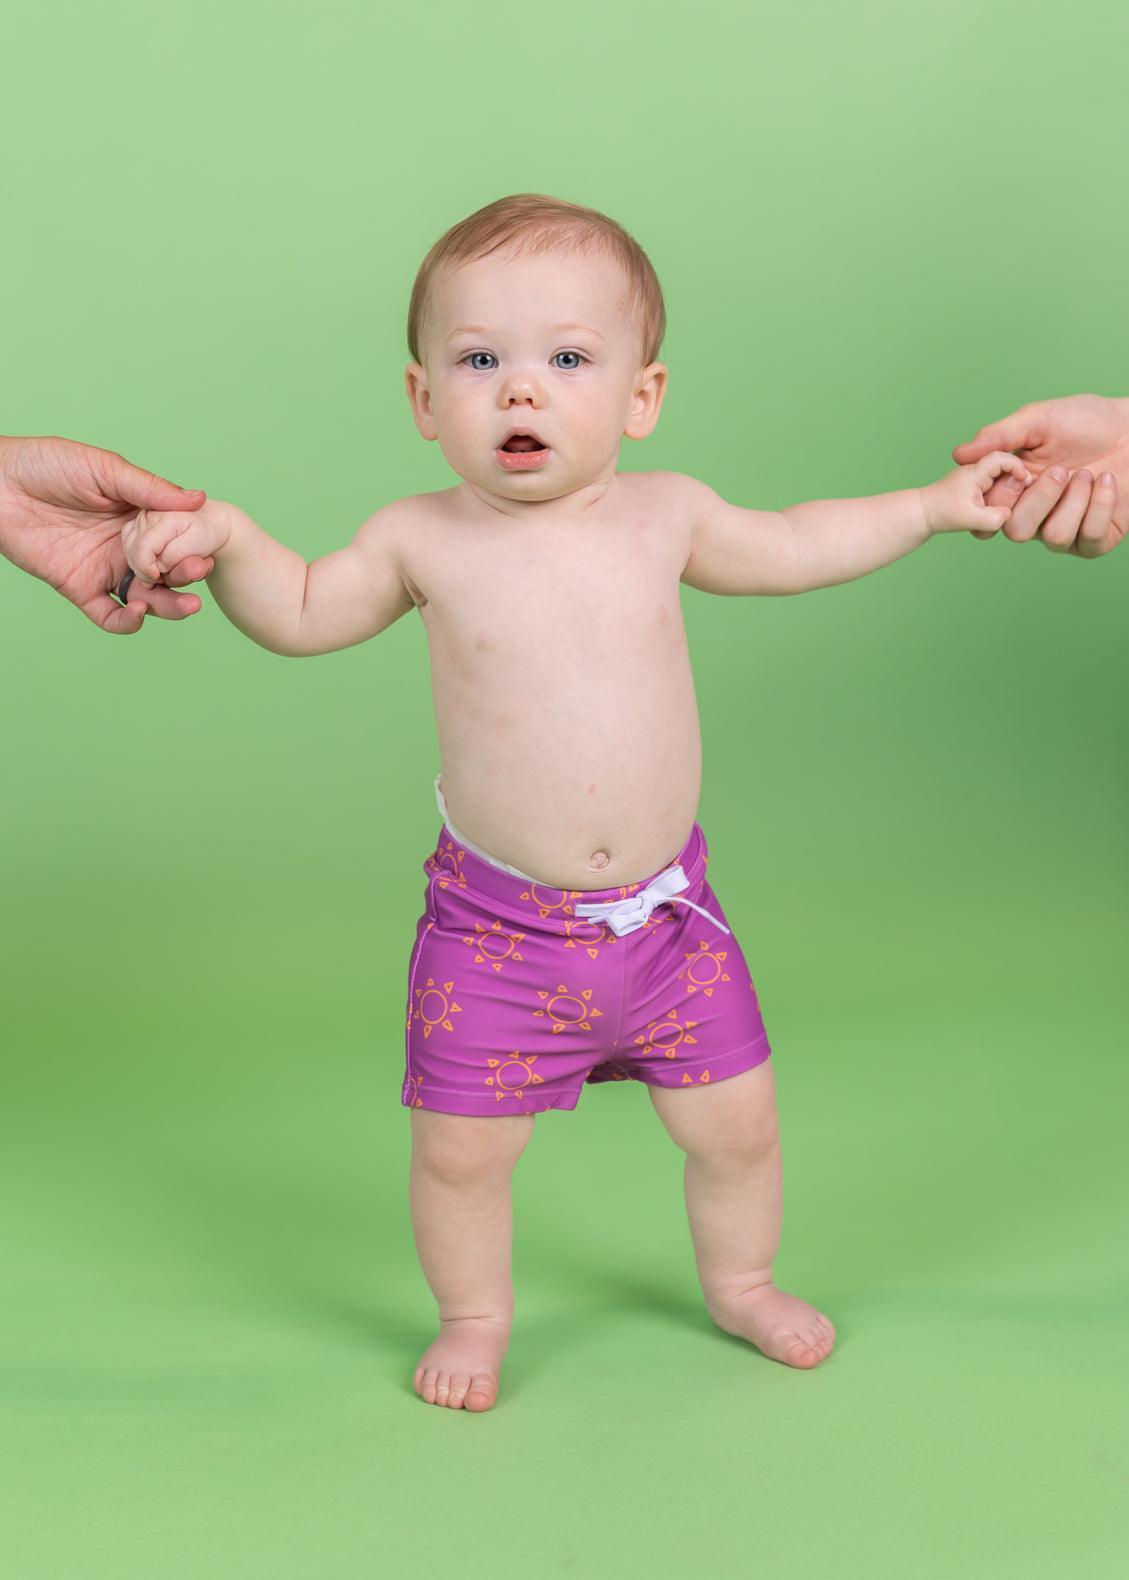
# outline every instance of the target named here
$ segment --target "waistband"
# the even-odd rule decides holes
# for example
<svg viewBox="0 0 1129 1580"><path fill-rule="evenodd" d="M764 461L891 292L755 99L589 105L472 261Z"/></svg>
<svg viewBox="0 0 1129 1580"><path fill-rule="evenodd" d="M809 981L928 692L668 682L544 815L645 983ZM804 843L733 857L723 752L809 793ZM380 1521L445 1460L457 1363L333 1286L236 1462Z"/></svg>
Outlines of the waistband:
<svg viewBox="0 0 1129 1580"><path fill-rule="evenodd" d="M536 881L531 876L491 855L472 843L456 829L450 819L444 795L440 787L441 774L436 776L434 783L436 799L440 814L448 831L457 844L467 850L472 852L482 860L516 877L531 883Z"/></svg>
<svg viewBox="0 0 1129 1580"><path fill-rule="evenodd" d="M449 822L437 777L434 785L444 825L434 853L423 864L429 877L438 869L447 871L458 883L483 896L519 910L533 903L542 919L570 917L603 920L620 936L644 925L656 905L685 904L706 917L726 934L731 930L694 900L704 884L708 860L708 844L701 826L696 820L683 846L673 859L654 873L628 884L585 890L565 889L544 883L482 852L461 837Z"/></svg>

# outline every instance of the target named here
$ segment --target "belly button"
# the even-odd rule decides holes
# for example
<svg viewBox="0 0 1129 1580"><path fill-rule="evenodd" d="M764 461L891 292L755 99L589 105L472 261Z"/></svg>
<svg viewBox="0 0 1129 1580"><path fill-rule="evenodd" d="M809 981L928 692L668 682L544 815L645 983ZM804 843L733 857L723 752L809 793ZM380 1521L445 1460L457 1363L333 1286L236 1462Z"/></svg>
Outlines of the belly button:
<svg viewBox="0 0 1129 1580"><path fill-rule="evenodd" d="M590 866L594 868L599 869L606 867L609 861L608 853L602 850L597 850L590 859Z"/></svg>

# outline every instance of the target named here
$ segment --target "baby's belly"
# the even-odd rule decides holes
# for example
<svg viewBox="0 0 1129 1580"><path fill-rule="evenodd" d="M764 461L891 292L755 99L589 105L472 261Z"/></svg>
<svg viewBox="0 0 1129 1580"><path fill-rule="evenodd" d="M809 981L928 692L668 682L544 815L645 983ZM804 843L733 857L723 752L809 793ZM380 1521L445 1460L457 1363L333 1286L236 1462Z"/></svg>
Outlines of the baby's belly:
<svg viewBox="0 0 1129 1580"><path fill-rule="evenodd" d="M667 631L665 641L649 641L639 651L625 634L621 650L576 655L562 669L559 652L499 663L500 653L432 655L432 671L442 772L441 787L452 824L471 844L549 885L582 890L611 887L648 877L676 858L693 826L699 799L701 755L698 714L684 632Z"/></svg>

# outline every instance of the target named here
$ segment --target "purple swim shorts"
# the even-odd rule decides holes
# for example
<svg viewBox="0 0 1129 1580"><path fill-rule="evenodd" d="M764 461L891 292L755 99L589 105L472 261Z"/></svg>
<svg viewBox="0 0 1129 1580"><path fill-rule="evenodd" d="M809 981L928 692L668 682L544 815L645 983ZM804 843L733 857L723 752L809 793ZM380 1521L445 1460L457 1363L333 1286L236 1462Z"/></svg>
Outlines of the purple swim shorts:
<svg viewBox="0 0 1129 1580"><path fill-rule="evenodd" d="M436 850L422 863L428 886L408 966L404 1105L460 1114L506 1114L575 1108L584 1083L633 1079L664 1087L684 1087L723 1079L763 1063L771 1052L749 968L706 878L708 846L697 821L676 860L651 878L612 888L573 892L517 877L459 845L443 823Z"/></svg>

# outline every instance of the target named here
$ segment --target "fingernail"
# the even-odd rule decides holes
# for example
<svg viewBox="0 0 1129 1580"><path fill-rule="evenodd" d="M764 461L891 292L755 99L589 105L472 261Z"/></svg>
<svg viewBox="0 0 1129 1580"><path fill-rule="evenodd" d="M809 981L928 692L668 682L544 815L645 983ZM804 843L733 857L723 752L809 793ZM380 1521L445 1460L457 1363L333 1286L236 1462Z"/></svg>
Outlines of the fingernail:
<svg viewBox="0 0 1129 1580"><path fill-rule="evenodd" d="M1086 469L1080 469L1075 475L1076 477L1081 479L1086 482L1092 482L1093 480L1092 474Z"/></svg>
<svg viewBox="0 0 1129 1580"><path fill-rule="evenodd" d="M1057 465L1050 469L1050 474L1053 479L1058 482L1064 481L1068 475L1065 466Z"/></svg>
<svg viewBox="0 0 1129 1580"><path fill-rule="evenodd" d="M1108 488L1114 486L1114 478L1112 473L1107 471L1102 474L1100 479L1102 486Z"/></svg>

